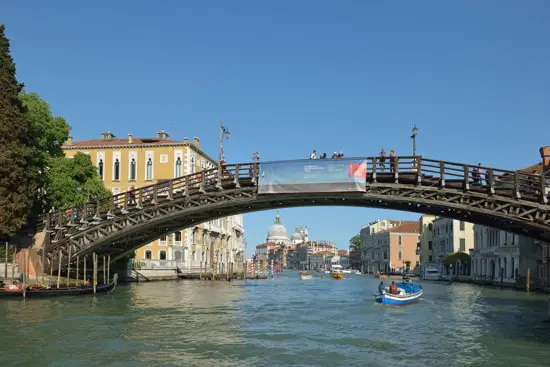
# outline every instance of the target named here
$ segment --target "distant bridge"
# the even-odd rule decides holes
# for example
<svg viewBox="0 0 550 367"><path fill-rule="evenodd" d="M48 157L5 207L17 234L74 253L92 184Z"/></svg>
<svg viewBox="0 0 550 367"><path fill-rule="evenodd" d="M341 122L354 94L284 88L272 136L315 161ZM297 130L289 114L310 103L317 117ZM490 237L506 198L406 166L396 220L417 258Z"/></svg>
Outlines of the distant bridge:
<svg viewBox="0 0 550 367"><path fill-rule="evenodd" d="M217 218L242 213L280 208L312 206L347 206L383 208L443 216L489 226L550 242L550 207L548 199L546 178L542 175L470 165L416 157L396 157L390 172L388 160L383 171L379 157L345 159L363 162L362 189L358 191L334 190L337 185L323 185L322 192L298 192L262 193L257 183L265 167L276 163L279 167L318 164L325 160L251 163L224 165L220 176L217 169L207 170L137 189L132 193L122 193L101 201L89 202L78 208L70 216L64 211L45 214L40 218L39 230L45 232L45 255L47 263L57 266L94 252L100 254L112 254L112 261L164 235ZM325 161L337 163L339 159L329 159Z"/></svg>

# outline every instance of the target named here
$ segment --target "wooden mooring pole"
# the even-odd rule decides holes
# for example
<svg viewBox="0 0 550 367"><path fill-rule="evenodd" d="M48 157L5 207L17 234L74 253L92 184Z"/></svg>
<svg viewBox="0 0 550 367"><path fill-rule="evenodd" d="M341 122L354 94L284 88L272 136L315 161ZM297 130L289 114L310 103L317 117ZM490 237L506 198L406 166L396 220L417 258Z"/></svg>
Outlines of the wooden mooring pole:
<svg viewBox="0 0 550 367"><path fill-rule="evenodd" d="M527 269L526 284L526 291L530 292L530 277L531 273L530 268Z"/></svg>
<svg viewBox="0 0 550 367"><path fill-rule="evenodd" d="M79 285L79 256L77 256L76 259L76 287L80 286Z"/></svg>
<svg viewBox="0 0 550 367"><path fill-rule="evenodd" d="M97 257L98 257L96 253L94 251L93 256L93 288L94 294L96 294L97 286L97 271L98 266Z"/></svg>
<svg viewBox="0 0 550 367"><path fill-rule="evenodd" d="M59 252L58 270L57 284L57 288L61 287L60 286L61 270L62 254L62 250L60 247Z"/></svg>
<svg viewBox="0 0 550 367"><path fill-rule="evenodd" d="M88 280L86 270L87 255L85 255L83 261L83 280L85 285Z"/></svg>
<svg viewBox="0 0 550 367"><path fill-rule="evenodd" d="M107 282L110 282L110 255L108 255L107 258Z"/></svg>
<svg viewBox="0 0 550 367"><path fill-rule="evenodd" d="M9 251L9 244L7 240L5 243L5 270L4 279L7 280L8 278L8 267L9 259L8 261Z"/></svg>
<svg viewBox="0 0 550 367"><path fill-rule="evenodd" d="M41 283L44 284L45 280L45 249L43 246L42 251L42 279Z"/></svg>
<svg viewBox="0 0 550 367"><path fill-rule="evenodd" d="M72 247L69 242L68 260L67 269L67 276L66 287L70 287L70 275L71 257Z"/></svg>
<svg viewBox="0 0 550 367"><path fill-rule="evenodd" d="M106 257L104 254L103 259L103 284L107 284L106 279Z"/></svg>

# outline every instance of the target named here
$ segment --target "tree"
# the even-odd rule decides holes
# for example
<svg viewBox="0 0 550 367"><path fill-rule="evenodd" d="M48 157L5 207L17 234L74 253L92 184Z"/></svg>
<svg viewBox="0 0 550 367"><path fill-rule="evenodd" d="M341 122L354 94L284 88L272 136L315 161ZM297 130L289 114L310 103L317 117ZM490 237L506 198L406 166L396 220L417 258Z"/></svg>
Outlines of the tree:
<svg viewBox="0 0 550 367"><path fill-rule="evenodd" d="M360 252L361 250L361 242L360 235L358 234L354 236L349 240L350 247L349 245L350 251L356 251Z"/></svg>
<svg viewBox="0 0 550 367"><path fill-rule="evenodd" d="M24 85L18 83L16 76L16 67L10 55L10 44L5 34L5 26L0 25L0 154L0 235L12 236L27 222L27 218L36 193L36 187L35 180L37 176L36 165L36 153L29 136L29 128L25 118L25 108L18 96Z"/></svg>
<svg viewBox="0 0 550 367"><path fill-rule="evenodd" d="M48 204L58 209L63 209L72 208L85 202L89 199L102 199L110 196L110 192L105 189L103 182L99 176L88 155L81 153L77 153L73 158L69 159L62 157L50 158L48 165L46 177L47 178L45 198Z"/></svg>
<svg viewBox="0 0 550 367"><path fill-rule="evenodd" d="M35 148L36 152L35 162L37 170L41 173L37 178L35 182L38 188L37 194L34 201L32 214L38 214L49 209L52 205L46 201L45 194L48 190L47 184L48 180L48 166L53 158L59 158L64 156L62 146L68 138L70 127L63 117L54 117L48 104L36 93L29 93L22 91L19 96L25 109L25 119L29 128L30 143Z"/></svg>

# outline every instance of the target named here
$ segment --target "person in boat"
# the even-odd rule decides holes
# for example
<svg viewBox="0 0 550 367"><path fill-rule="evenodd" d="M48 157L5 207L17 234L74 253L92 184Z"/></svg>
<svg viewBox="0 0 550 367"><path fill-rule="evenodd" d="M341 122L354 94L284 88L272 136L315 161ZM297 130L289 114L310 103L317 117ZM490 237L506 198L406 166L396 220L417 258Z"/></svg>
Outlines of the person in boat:
<svg viewBox="0 0 550 367"><path fill-rule="evenodd" d="M396 287L395 281L392 281L392 282L389 289L389 293L392 294L398 294L397 285Z"/></svg>
<svg viewBox="0 0 550 367"><path fill-rule="evenodd" d="M87 279L84 284L84 286L91 286L91 283L89 279Z"/></svg>
<svg viewBox="0 0 550 367"><path fill-rule="evenodd" d="M385 287L383 281L381 281L378 287L379 294L383 294L385 290Z"/></svg>

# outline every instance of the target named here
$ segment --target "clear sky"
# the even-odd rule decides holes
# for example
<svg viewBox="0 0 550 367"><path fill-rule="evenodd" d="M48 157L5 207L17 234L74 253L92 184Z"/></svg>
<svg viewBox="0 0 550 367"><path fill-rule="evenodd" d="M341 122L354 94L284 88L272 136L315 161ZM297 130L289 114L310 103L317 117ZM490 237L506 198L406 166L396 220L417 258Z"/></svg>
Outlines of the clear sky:
<svg viewBox="0 0 550 367"><path fill-rule="evenodd" d="M368 156L394 147L398 155L412 154L411 128L415 122L419 126L418 153L426 157L514 169L540 162L539 147L550 144L550 1L376 1L115 1L13 1L0 3L0 22L6 23L19 80L50 103L55 114L64 116L72 126L74 139L98 138L107 129L118 135L151 136L163 128L175 138L200 136L203 150L217 157L219 120L223 120L233 135L224 145L228 163L249 161L252 152L259 151L263 160L306 158L314 147L319 152L343 151L346 156ZM296 225L308 225L311 239L336 241L340 248L369 221L381 218L416 220L417 214L369 209L333 208L281 209L283 221L290 233ZM249 255L256 244L263 241L276 213L268 211L245 215Z"/></svg>

